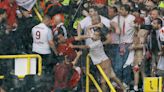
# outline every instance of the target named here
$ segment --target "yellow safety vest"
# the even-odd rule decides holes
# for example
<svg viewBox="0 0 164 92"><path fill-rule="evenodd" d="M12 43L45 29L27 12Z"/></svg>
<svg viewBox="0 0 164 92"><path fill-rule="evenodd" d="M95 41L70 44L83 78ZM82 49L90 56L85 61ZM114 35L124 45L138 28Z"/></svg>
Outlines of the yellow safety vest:
<svg viewBox="0 0 164 92"><path fill-rule="evenodd" d="M64 0L62 3L62 5L66 6L70 4L70 0Z"/></svg>

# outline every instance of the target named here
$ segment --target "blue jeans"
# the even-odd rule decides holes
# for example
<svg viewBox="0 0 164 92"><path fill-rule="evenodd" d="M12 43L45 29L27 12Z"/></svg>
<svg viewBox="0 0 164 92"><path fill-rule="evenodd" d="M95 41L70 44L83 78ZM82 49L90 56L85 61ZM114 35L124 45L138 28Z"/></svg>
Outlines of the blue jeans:
<svg viewBox="0 0 164 92"><path fill-rule="evenodd" d="M116 56L118 54L119 50L119 45L117 44L109 44L111 45L107 45L105 49L105 51L107 55L112 61L113 62L115 62Z"/></svg>
<svg viewBox="0 0 164 92"><path fill-rule="evenodd" d="M131 80L131 74L132 70L131 66L127 66L126 68L123 68L124 63L125 64L129 54L129 49L128 49L130 45L131 44L126 44L124 45L125 49L125 53L122 55L120 55L119 50L116 56L115 62L114 63L114 67L113 65L114 69L114 70L117 76L121 81L127 83L125 84L129 84L129 83Z"/></svg>

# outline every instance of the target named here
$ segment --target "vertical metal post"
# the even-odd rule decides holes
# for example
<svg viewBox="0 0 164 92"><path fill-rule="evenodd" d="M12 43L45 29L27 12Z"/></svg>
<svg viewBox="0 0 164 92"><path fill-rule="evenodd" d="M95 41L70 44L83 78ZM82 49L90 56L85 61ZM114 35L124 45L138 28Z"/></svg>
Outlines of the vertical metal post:
<svg viewBox="0 0 164 92"><path fill-rule="evenodd" d="M27 74L30 74L31 70L30 71L31 65L31 61L30 63L31 58L29 56L27 59Z"/></svg>
<svg viewBox="0 0 164 92"><path fill-rule="evenodd" d="M159 92L162 92L162 77L159 77Z"/></svg>
<svg viewBox="0 0 164 92"><path fill-rule="evenodd" d="M38 55L38 75L41 76L42 72L42 59L40 55Z"/></svg>
<svg viewBox="0 0 164 92"><path fill-rule="evenodd" d="M86 60L86 92L89 92L89 78L88 74L90 73L90 68L89 70L90 66L90 62L89 55L88 53Z"/></svg>

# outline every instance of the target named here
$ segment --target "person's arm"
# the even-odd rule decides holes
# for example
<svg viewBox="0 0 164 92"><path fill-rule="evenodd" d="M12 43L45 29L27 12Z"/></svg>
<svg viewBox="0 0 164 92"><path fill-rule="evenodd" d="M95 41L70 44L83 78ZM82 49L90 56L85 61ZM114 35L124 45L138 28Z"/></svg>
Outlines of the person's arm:
<svg viewBox="0 0 164 92"><path fill-rule="evenodd" d="M115 22L111 22L110 25L115 29L115 33L118 34L120 34L121 33L117 23Z"/></svg>
<svg viewBox="0 0 164 92"><path fill-rule="evenodd" d="M79 35L81 36L77 36L73 37L75 38L75 41L79 41L87 39L92 37L88 35Z"/></svg>
<svg viewBox="0 0 164 92"><path fill-rule="evenodd" d="M55 44L53 40L49 40L49 44L54 53L57 55L58 53L56 49Z"/></svg>
<svg viewBox="0 0 164 92"><path fill-rule="evenodd" d="M76 52L77 56L76 57L72 62L73 66L77 63L79 59L82 54L82 51L80 51Z"/></svg>
<svg viewBox="0 0 164 92"><path fill-rule="evenodd" d="M48 36L47 34L48 42L50 47L56 55L58 54L55 46L54 39L53 41L53 36L51 30L48 30Z"/></svg>
<svg viewBox="0 0 164 92"><path fill-rule="evenodd" d="M112 43L110 42L107 40L106 39L103 43L103 45L106 45Z"/></svg>
<svg viewBox="0 0 164 92"><path fill-rule="evenodd" d="M81 31L82 29L80 23L79 23L77 28L77 32L78 36L81 36Z"/></svg>
<svg viewBox="0 0 164 92"><path fill-rule="evenodd" d="M106 36L106 39L103 43L103 45L111 44L112 42L112 38L110 33L109 32Z"/></svg>
<svg viewBox="0 0 164 92"><path fill-rule="evenodd" d="M90 46L84 45L77 45L69 44L69 47L76 49L88 49L89 47Z"/></svg>

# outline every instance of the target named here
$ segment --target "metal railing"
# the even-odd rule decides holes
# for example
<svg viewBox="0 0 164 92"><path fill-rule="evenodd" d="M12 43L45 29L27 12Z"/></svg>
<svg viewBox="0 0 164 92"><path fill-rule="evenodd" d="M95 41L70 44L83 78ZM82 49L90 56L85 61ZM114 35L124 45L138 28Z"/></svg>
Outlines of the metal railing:
<svg viewBox="0 0 164 92"><path fill-rule="evenodd" d="M98 92L103 92L98 83L90 72L90 57L88 53L86 60L86 92L90 92L89 80L91 80L95 86L97 88ZM100 65L99 64L95 66L98 68L98 69L100 73L107 83L109 87L111 90L111 92L116 92L116 91L110 81L106 74L104 72Z"/></svg>
<svg viewBox="0 0 164 92"><path fill-rule="evenodd" d="M42 59L40 55L36 54L32 54L28 55L0 55L0 59L14 59L23 58L27 58L27 68L26 75L30 74L31 63L30 62L31 58L38 58L38 71L37 75L41 76L42 72ZM18 75L18 79L19 77L20 79L25 77L25 75L21 76ZM0 79L3 79L4 77L4 75L0 75Z"/></svg>

